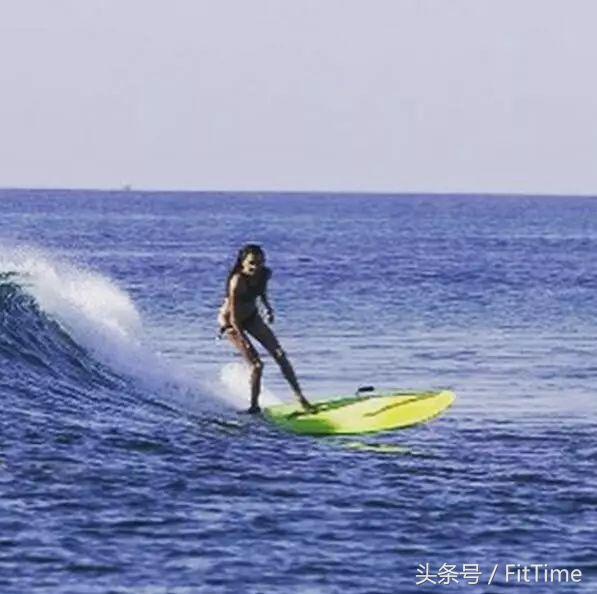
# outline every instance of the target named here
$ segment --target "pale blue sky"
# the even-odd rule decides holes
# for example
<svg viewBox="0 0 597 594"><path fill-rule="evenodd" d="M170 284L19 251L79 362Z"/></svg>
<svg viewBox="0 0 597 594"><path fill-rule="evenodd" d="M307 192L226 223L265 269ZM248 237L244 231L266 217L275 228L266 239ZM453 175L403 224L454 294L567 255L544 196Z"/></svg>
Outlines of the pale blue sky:
<svg viewBox="0 0 597 594"><path fill-rule="evenodd" d="M467 192L597 194L597 86L595 82L597 3L591 0L213 0L0 0L0 186L113 188L129 184L136 188L218 190L296 190L426 192Z"/></svg>

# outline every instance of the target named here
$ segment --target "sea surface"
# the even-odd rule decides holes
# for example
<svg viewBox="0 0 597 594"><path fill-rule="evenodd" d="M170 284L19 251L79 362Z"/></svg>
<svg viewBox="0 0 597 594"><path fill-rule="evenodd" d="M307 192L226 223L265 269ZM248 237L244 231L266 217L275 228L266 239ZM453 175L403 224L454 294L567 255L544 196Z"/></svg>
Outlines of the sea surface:
<svg viewBox="0 0 597 594"><path fill-rule="evenodd" d="M0 196L0 592L4 594L346 594L597 592L597 199L565 197L399 196L2 190ZM238 249L246 242L262 243L273 274L269 291L277 316L273 327L293 363L307 396L315 400L350 394L361 385L419 390L450 388L458 395L454 406L438 419L411 429L361 437L308 437L291 435L241 411L248 406L248 373L228 342L216 340L216 314L223 297L226 276ZM506 582L506 564L581 570L581 582L564 584ZM265 356L264 404L293 399L274 361Z"/></svg>

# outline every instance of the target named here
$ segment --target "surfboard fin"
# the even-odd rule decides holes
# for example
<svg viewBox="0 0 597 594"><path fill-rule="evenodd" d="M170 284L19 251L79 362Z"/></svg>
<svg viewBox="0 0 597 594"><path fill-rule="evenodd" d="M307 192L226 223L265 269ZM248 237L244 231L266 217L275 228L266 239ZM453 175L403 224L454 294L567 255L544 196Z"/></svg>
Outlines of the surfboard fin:
<svg viewBox="0 0 597 594"><path fill-rule="evenodd" d="M362 386L357 389L355 393L357 396L364 393L367 393L375 391L375 387L370 385L365 385L367 386Z"/></svg>

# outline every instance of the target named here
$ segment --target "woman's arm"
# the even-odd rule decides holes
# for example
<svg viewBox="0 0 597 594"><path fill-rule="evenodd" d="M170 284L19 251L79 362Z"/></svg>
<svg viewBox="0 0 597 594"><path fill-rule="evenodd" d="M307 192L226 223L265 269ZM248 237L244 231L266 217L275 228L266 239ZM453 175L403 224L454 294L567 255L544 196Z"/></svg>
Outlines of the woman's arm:
<svg viewBox="0 0 597 594"><path fill-rule="evenodd" d="M273 309L270 304L265 293L261 295L262 304L263 303L264 304L266 311L266 316L267 320L269 323L273 323L274 319L274 313Z"/></svg>
<svg viewBox="0 0 597 594"><path fill-rule="evenodd" d="M237 310L239 300L240 284L241 282L240 275L234 275L230 281L229 292L229 302L230 324L235 332L237 332L245 342L248 342L247 338L238 321Z"/></svg>
<svg viewBox="0 0 597 594"><path fill-rule="evenodd" d="M271 270L267 267L264 272L265 276L263 287L263 290L260 296L263 304L266 310L267 321L272 324L274 320L274 314L273 309L268 299L267 294L267 285L269 280L271 276Z"/></svg>

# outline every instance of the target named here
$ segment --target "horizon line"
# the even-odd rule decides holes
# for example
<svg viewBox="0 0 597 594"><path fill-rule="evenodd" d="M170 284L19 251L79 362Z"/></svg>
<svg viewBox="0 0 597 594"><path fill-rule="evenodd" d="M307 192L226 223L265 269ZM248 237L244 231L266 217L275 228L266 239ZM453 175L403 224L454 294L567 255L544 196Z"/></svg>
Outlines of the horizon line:
<svg viewBox="0 0 597 594"><path fill-rule="evenodd" d="M248 190L226 189L181 189L137 188L131 185L124 185L118 188L39 186L30 187L20 186L0 186L0 192L20 191L47 192L87 192L113 194L187 194L213 195L217 194L252 195L273 195L277 194L288 195L374 196L385 197L460 197L517 198L597 198L597 193L573 193L569 194L542 192L504 192L482 191L424 191L420 190L412 191L336 190Z"/></svg>

